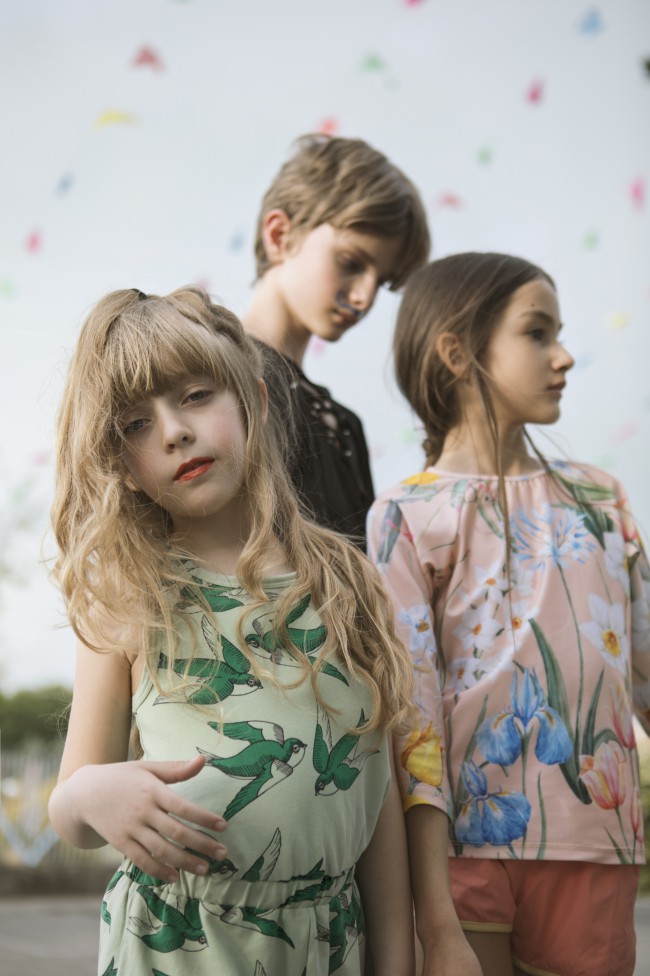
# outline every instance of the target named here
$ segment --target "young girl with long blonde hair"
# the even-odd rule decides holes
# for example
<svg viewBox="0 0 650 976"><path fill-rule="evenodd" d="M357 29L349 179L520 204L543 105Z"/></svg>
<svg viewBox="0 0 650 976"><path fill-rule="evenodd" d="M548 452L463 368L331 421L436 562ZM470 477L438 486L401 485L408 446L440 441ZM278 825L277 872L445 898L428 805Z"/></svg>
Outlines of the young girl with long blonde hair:
<svg viewBox="0 0 650 976"><path fill-rule="evenodd" d="M266 418L267 398L256 348L233 315L190 287L163 298L131 290L112 292L98 303L85 323L71 364L58 422L56 495L52 518L59 551L55 571L79 645L73 703L58 785L49 800L52 823L65 840L84 849L110 843L125 855L103 900L98 973L128 976L153 972L207 976L300 976L304 973L360 974L366 929L379 975L412 973L412 923L401 806L391 775L389 737L410 719L410 661L394 635L391 610L373 566L344 539L302 519ZM127 760L132 715L138 728L144 758Z"/></svg>
<svg viewBox="0 0 650 976"><path fill-rule="evenodd" d="M486 976L528 973L544 976L631 976L634 968L633 913L639 865L644 859L643 830L632 702L647 731L650 727L650 571L629 512L625 492L614 477L589 465L546 460L531 444L525 425L556 422L573 359L563 344L557 292L549 275L527 261L503 254L469 253L446 257L417 272L406 286L394 340L396 374L402 391L425 427L426 468L381 495L370 514L370 549L393 599L399 629L417 667L415 700L420 712L420 741L428 744L433 762L426 770L411 763L407 740L398 765L405 801L418 934L427 955L435 932L437 884L449 872L456 911ZM449 823L449 861L439 853Z"/></svg>

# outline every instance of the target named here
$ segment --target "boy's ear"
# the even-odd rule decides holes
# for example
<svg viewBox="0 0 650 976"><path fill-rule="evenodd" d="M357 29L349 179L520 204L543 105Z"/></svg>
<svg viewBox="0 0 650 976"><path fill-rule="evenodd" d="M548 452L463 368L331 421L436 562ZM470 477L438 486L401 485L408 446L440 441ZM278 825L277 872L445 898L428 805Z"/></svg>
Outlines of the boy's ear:
<svg viewBox="0 0 650 976"><path fill-rule="evenodd" d="M268 417L268 390L267 385L263 378L258 378L258 385L262 402L262 419L265 424Z"/></svg>
<svg viewBox="0 0 650 976"><path fill-rule="evenodd" d="M467 359L463 344L460 338L452 333L448 332L442 332L436 340L436 350L440 358L446 367L456 378L460 379L466 371L467 365Z"/></svg>
<svg viewBox="0 0 650 976"><path fill-rule="evenodd" d="M267 256L272 265L281 263L289 247L291 226L291 221L284 210L277 208L268 212L263 219L262 230L262 239Z"/></svg>

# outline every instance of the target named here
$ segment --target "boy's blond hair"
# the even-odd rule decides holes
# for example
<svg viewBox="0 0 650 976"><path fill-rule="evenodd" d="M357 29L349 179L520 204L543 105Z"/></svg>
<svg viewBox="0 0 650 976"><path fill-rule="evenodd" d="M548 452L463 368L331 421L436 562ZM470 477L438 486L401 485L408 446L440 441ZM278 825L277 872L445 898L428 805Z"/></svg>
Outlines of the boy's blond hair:
<svg viewBox="0 0 650 976"><path fill-rule="evenodd" d="M413 183L381 153L362 140L328 136L320 133L299 137L293 154L282 167L264 195L256 229L255 252L258 279L272 266L266 253L262 236L264 218L271 210L280 209L291 219L291 232L298 237L326 222L339 230L354 230L384 238L398 238L402 243L398 263L389 281L390 290L398 289L414 271L426 262L430 248L430 238L423 203Z"/></svg>

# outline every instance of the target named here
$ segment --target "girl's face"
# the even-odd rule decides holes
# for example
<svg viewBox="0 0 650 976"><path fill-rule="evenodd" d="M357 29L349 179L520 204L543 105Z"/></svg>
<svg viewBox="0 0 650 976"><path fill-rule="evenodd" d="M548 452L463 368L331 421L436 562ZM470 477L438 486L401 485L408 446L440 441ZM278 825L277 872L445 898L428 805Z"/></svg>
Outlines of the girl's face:
<svg viewBox="0 0 650 976"><path fill-rule="evenodd" d="M561 396L566 383L566 374L574 364L573 358L558 339L562 327L556 291L546 279L536 279L522 286L513 293L489 341L484 365L491 379L491 391L500 429L505 431L527 423L542 424L554 423L559 417Z"/></svg>
<svg viewBox="0 0 650 976"><path fill-rule="evenodd" d="M175 530L179 531L198 519L207 519L218 528L220 524L232 530L242 511L242 487L246 464L246 434L238 401L234 395L219 388L212 379L201 376L188 376L160 395L152 395L127 410L120 419L125 445L123 457L129 474L127 485L133 490L140 490L169 513Z"/></svg>

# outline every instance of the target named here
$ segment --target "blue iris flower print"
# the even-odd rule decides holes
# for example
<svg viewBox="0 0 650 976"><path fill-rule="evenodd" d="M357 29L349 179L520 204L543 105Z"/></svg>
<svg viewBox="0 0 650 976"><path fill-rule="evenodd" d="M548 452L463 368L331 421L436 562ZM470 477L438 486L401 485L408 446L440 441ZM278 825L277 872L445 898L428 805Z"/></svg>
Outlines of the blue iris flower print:
<svg viewBox="0 0 650 976"><path fill-rule="evenodd" d="M483 771L472 761L463 764L461 775L466 788L470 796L462 805L455 823L455 835L458 843L479 847L489 844L496 846L507 845L525 835L531 813L531 806L524 793L501 791L490 793L487 788L487 779Z"/></svg>
<svg viewBox="0 0 650 976"><path fill-rule="evenodd" d="M560 715L548 704L536 674L525 669L520 691L518 671L513 676L509 708L485 720L477 731L477 742L484 756L489 762L508 767L519 759L532 731L531 725L536 719L538 726L538 733L535 745L535 754L538 760L546 765L565 762L573 752L573 742Z"/></svg>

